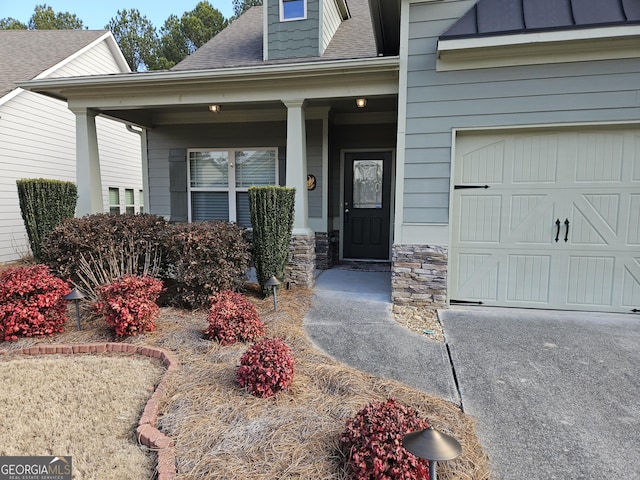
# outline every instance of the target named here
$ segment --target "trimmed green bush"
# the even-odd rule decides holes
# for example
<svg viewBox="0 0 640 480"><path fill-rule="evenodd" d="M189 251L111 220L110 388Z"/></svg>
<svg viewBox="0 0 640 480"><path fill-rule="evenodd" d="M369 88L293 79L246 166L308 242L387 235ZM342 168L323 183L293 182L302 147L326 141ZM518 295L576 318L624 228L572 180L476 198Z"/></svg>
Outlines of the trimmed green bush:
<svg viewBox="0 0 640 480"><path fill-rule="evenodd" d="M265 295L271 294L271 288L265 287L264 283L272 276L282 280L285 273L285 269L290 258L290 247L294 218L295 188L273 186L249 188L249 193L251 220L253 231L253 259L256 270L257 279L262 288Z"/></svg>
<svg viewBox="0 0 640 480"><path fill-rule="evenodd" d="M42 244L54 228L65 219L73 217L75 211L77 199L77 186L71 182L38 178L40 179L21 179L16 181L21 212L27 233L32 252L37 261L41 258Z"/></svg>
<svg viewBox="0 0 640 480"><path fill-rule="evenodd" d="M215 221L208 221L188 224L184 223L172 224L166 239L165 247L169 269L169 276L164 283L169 289L170 302L176 305L189 308L207 307L211 296L216 292L227 290L239 290L244 284L251 256L249 244L245 236L243 228L229 222Z"/></svg>

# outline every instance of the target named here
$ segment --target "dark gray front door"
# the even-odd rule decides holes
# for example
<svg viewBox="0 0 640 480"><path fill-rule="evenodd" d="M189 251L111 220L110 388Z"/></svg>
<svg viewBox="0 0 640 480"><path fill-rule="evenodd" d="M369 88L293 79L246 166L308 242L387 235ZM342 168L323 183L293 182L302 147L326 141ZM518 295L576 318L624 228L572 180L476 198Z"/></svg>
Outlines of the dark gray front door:
<svg viewBox="0 0 640 480"><path fill-rule="evenodd" d="M389 255L391 182L391 152L375 152L363 153L345 153L344 182L344 219L343 230L344 234L343 257L347 259L365 259L388 260Z"/></svg>

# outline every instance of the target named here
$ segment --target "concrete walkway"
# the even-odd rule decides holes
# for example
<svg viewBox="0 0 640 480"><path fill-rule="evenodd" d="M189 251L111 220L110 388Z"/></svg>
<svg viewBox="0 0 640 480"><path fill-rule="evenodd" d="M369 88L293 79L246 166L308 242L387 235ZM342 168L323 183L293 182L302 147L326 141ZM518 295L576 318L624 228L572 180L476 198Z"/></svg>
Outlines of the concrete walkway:
<svg viewBox="0 0 640 480"><path fill-rule="evenodd" d="M367 272L332 269L321 272L316 279L313 304L305 319L305 329L318 349L343 362L361 370L378 376L395 379L413 387L459 404L459 398L453 377L446 348L442 343L427 339L403 327L393 320L391 311L390 272Z"/></svg>
<svg viewBox="0 0 640 480"><path fill-rule="evenodd" d="M322 272L317 279L314 302L305 320L307 332L318 348L335 358L359 369L383 377L392 378L460 405L478 420L478 434L489 455L493 468L492 480L549 479L569 480L599 478L640 479L640 321L637 315L600 314L478 307L474 308L456 307L440 312L447 343L451 352L452 365L445 345L413 333L393 321L391 314L389 272L361 272L334 269ZM459 383L461 398L455 385L452 367Z"/></svg>

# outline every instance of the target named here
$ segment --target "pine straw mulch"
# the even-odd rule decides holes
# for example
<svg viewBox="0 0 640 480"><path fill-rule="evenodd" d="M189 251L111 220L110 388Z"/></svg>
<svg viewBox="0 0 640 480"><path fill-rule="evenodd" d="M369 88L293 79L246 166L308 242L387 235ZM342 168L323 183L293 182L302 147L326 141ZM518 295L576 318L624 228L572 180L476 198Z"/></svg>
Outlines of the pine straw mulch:
<svg viewBox="0 0 640 480"><path fill-rule="evenodd" d="M456 405L408 387L398 382L369 375L339 363L314 349L304 332L303 318L310 305L312 294L306 290L282 291L278 297L278 311L274 313L272 298L262 299L255 285L249 285L246 294L255 303L266 326L268 337L282 337L294 350L296 361L294 381L290 389L269 399L254 398L235 384L235 373L241 357L249 345L239 344L223 347L217 343L203 339L202 332L206 327L206 311L192 312L164 307L154 332L124 340L129 343L154 345L173 351L181 361L181 370L167 377L167 389L157 427L175 441L178 475L180 480L209 478L224 479L346 479L348 475L340 468L342 457L338 449L338 441L347 419L373 400L384 400L389 397L414 408L437 429L455 437L463 446L463 455L452 461L438 463L438 477L447 480L488 479L490 474L487 456L477 438L473 419L461 412ZM68 331L51 339L22 339L8 346L12 349L39 343L74 343L116 340L107 326L99 319L83 320L83 331L75 331L75 312L71 310Z"/></svg>

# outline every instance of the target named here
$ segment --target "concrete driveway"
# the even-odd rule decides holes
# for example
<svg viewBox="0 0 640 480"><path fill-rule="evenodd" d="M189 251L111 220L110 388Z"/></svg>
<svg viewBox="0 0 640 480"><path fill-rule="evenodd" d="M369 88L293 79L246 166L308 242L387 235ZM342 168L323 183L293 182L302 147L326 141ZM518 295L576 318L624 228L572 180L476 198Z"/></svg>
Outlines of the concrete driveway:
<svg viewBox="0 0 640 480"><path fill-rule="evenodd" d="M464 410L478 419L478 433L491 458L495 480L546 479L640 479L640 316L626 315L487 308L455 308L440 312L450 350Z"/></svg>

